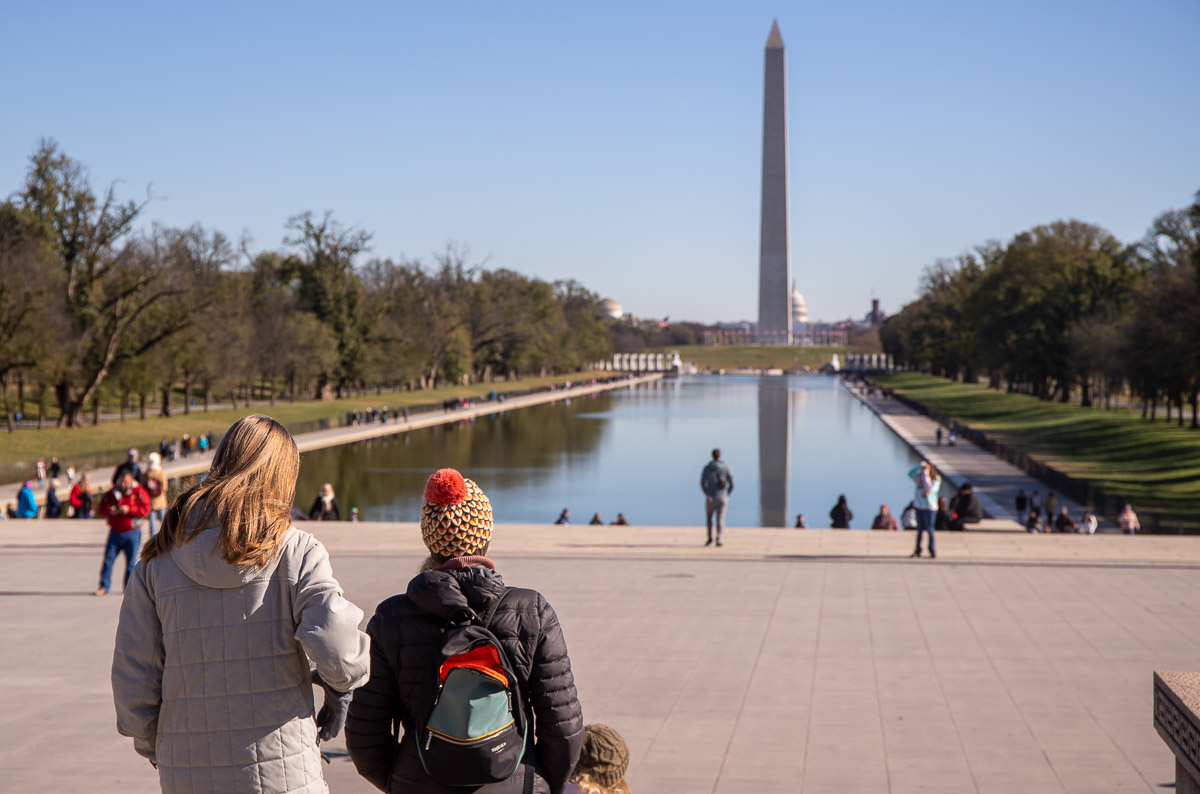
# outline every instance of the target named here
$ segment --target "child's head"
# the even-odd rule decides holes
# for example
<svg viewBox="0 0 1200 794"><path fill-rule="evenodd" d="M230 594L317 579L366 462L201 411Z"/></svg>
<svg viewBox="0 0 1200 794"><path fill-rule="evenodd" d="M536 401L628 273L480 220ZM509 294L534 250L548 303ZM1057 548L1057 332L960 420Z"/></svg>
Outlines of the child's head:
<svg viewBox="0 0 1200 794"><path fill-rule="evenodd" d="M580 758L572 774L572 781L591 794L630 794L624 778L629 762L629 753L624 740L616 730L603 724L586 725Z"/></svg>

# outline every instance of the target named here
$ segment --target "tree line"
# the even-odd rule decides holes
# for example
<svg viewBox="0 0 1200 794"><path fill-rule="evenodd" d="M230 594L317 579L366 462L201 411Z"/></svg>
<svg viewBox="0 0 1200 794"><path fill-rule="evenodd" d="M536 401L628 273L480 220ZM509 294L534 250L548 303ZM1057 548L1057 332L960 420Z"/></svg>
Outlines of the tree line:
<svg viewBox="0 0 1200 794"><path fill-rule="evenodd" d="M144 419L148 400L170 415L176 389L182 385L185 412L193 399L249 399L260 388L273 400L280 386L287 395L340 396L374 387L428 389L439 384L568 371L612 355L611 329L597 296L575 281L547 282L506 269L490 270L469 263L466 250L451 245L430 260L367 258L372 234L340 224L331 213L302 212L288 219L282 249L253 251L248 238L236 243L220 232L198 224L185 229L137 225L153 196L138 201L118 199L115 184L98 194L85 167L50 140L42 140L31 156L24 184L0 205L0 377L10 431L13 413L7 385L15 378L45 410L51 400L59 406L59 423L76 427L88 405L97 411L101 395L137 407Z"/></svg>
<svg viewBox="0 0 1200 794"><path fill-rule="evenodd" d="M1084 406L1110 406L1121 400L1141 402L1143 416L1153 419L1160 405L1182 426L1185 406L1191 407L1191 427L1198 428L1197 404L1200 393L1200 191L1191 207L1160 213L1141 240L1125 245L1101 227L1073 220L1042 225L1016 235L1009 243L989 242L952 260L939 260L924 272L918 298L886 321L880 332L883 348L900 362L945 377L973 382L985 376L990 386L1064 402L1076 399Z"/></svg>

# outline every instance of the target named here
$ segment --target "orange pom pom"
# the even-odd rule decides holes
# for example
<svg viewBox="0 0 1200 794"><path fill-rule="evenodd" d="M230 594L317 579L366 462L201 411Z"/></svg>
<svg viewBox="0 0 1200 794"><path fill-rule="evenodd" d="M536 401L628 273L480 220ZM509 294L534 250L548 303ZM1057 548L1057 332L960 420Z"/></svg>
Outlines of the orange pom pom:
<svg viewBox="0 0 1200 794"><path fill-rule="evenodd" d="M464 500L467 495L467 488L463 476L457 471L450 468L445 468L439 470L429 477L424 493L424 501L431 504L444 505L456 504Z"/></svg>

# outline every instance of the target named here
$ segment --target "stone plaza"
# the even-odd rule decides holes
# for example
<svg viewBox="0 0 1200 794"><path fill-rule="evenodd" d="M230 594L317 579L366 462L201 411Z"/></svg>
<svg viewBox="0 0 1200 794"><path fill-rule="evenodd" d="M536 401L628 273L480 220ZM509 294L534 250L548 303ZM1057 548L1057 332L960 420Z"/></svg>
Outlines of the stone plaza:
<svg viewBox="0 0 1200 794"><path fill-rule="evenodd" d="M557 609L563 624L587 721L609 723L624 734L632 751L629 782L634 792L1156 792L1172 786L1175 759L1152 727L1152 671L1193 669L1200 653L1200 545L1186 537L965 532L940 534L938 560L910 560L912 533L732 529L723 549L703 548L701 529L498 526L492 552L510 585L537 587ZM0 792L157 792L156 773L116 731L108 674L120 596L92 597L105 529L99 522L11 522L1 527L5 641L0 649L0 690L3 694ZM424 556L415 524L316 524L347 594L369 617L376 602L404 588ZM354 772L339 740L328 745L327 777L334 793L372 791Z"/></svg>

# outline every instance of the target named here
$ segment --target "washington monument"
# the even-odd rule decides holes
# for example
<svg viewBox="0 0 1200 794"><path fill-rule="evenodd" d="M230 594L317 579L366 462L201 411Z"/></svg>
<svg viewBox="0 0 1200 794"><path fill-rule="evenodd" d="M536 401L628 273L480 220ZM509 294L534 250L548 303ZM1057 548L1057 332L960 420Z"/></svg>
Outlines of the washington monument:
<svg viewBox="0 0 1200 794"><path fill-rule="evenodd" d="M786 97L786 53L777 22L773 22L765 49L763 148L760 249L758 336L760 344L790 344L792 340L791 325L790 264L788 206L787 108Z"/></svg>

